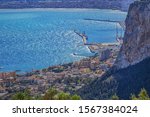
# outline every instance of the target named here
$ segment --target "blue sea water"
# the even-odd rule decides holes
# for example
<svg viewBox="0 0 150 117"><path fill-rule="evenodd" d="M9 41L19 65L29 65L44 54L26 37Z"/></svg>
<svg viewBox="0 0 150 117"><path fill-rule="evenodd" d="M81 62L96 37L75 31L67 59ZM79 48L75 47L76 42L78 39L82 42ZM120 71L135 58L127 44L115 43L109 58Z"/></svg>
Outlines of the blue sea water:
<svg viewBox="0 0 150 117"><path fill-rule="evenodd" d="M115 42L115 38L116 30L115 28L116 24L115 23L95 21L89 20L83 20L88 18L92 19L113 20L124 20L127 14L124 12L114 10L82 9L26 9L22 10L0 10L0 67L0 71L12 71L14 70L29 71L33 69L40 69L45 68L49 66L61 64L80 60L86 56L90 56L92 55L89 50L86 46L78 46L83 44L81 37L74 33L74 29L80 32L85 32L88 37L88 42ZM82 56L73 56L72 53L77 53Z"/></svg>

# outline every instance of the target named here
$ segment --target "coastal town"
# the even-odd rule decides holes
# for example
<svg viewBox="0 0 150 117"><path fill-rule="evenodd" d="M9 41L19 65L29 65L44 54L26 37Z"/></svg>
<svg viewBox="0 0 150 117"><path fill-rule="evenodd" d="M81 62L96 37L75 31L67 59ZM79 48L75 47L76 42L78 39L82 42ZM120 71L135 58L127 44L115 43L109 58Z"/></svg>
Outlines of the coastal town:
<svg viewBox="0 0 150 117"><path fill-rule="evenodd" d="M92 51L96 54L92 57L88 57L76 62L61 65L53 66L40 70L34 70L30 72L23 74L19 74L15 71L16 72L1 72L0 75L0 98L3 99L11 99L12 95L18 92L24 91L24 90L28 89L31 93L32 96L39 96L43 95L46 91L47 90L52 87L56 88L58 90L66 92L73 94L81 88L86 85L93 81L94 79L98 78L103 75L106 71L112 67L115 61L120 48L120 44L116 43L112 43L107 44L102 44L90 45L89 48Z"/></svg>

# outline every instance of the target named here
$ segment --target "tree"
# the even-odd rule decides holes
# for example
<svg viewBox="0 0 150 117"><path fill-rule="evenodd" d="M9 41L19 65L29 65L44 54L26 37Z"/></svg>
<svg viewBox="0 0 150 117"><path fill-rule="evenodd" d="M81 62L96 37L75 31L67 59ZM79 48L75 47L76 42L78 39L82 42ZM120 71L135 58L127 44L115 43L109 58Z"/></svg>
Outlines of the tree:
<svg viewBox="0 0 150 117"><path fill-rule="evenodd" d="M55 100L56 98L56 94L57 96L58 92L56 89L52 88L50 88L45 94L43 97L44 100Z"/></svg>
<svg viewBox="0 0 150 117"><path fill-rule="evenodd" d="M68 93L61 92L57 95L57 99L60 100L70 100L71 98L70 94Z"/></svg>
<svg viewBox="0 0 150 117"><path fill-rule="evenodd" d="M137 95L132 94L131 97L132 100L150 100L150 98L146 90L144 88L142 89L141 90L137 97L135 96Z"/></svg>
<svg viewBox="0 0 150 117"><path fill-rule="evenodd" d="M68 93L66 93L61 91L61 92L53 88L50 88L45 94L42 99L47 100L80 100L81 98L81 97L75 94L76 95L72 95Z"/></svg>
<svg viewBox="0 0 150 117"><path fill-rule="evenodd" d="M13 95L12 98L14 100L31 100L32 98L30 95L30 91L28 89L23 92L19 92Z"/></svg>
<svg viewBox="0 0 150 117"><path fill-rule="evenodd" d="M119 100L119 97L115 94L110 98L113 100Z"/></svg>
<svg viewBox="0 0 150 117"><path fill-rule="evenodd" d="M75 94L75 96L74 94L71 98L71 100L81 100L81 97Z"/></svg>
<svg viewBox="0 0 150 117"><path fill-rule="evenodd" d="M20 92L13 95L12 98L14 100L32 100L30 99L35 100L79 100L81 99L80 96L76 95L77 94L73 95L69 94L70 93L61 92L53 88L51 88L43 95L45 96L36 95L38 96L33 96L32 98L31 93L29 90L25 90L24 92Z"/></svg>
<svg viewBox="0 0 150 117"><path fill-rule="evenodd" d="M143 88L143 90L142 88L139 94L138 97L139 100L149 100L150 98L146 90Z"/></svg>
<svg viewBox="0 0 150 117"><path fill-rule="evenodd" d="M136 94L131 94L131 100L138 100L138 98L134 95Z"/></svg>

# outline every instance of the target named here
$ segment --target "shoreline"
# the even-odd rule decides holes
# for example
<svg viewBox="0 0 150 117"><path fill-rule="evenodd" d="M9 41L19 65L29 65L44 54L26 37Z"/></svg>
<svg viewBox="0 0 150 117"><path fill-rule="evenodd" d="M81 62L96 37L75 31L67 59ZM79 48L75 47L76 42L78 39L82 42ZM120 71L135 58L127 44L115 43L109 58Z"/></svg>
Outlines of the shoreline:
<svg viewBox="0 0 150 117"><path fill-rule="evenodd" d="M65 62L67 63L53 65L39 69L35 69L37 68L28 71L27 69L27 71L23 71L19 69L14 70L10 70L6 71L8 70L4 71L1 71L4 67L2 66L0 66L1 69L0 70L0 74L5 73L16 73L18 75L24 75L30 73L32 73L34 71L39 71L45 69L49 67L53 67L63 65L72 63L77 62L79 62L85 59L85 58L89 58L93 57L98 54L100 54L99 51L105 49L103 48L108 49L110 49L112 45L113 46L117 46L121 45L117 42L116 42L108 43L110 42L104 43L88 43L88 36L86 34L78 32L74 30L74 34L75 33L82 38L83 44L79 45L80 46L86 46L89 50L90 53L94 55L88 56L84 56L86 57L79 60L70 62ZM72 53L73 56L81 56L76 53Z"/></svg>
<svg viewBox="0 0 150 117"><path fill-rule="evenodd" d="M113 66L117 56L120 49L120 47L119 46L115 44L115 45L109 43L102 44L99 45L100 50L101 54L102 55L96 54L93 56L81 59L80 61L77 61L69 63L65 63L61 65L49 66L49 67L38 70L34 70L30 72L27 72L23 74L18 74L15 72L6 72L0 73L0 82L2 86L0 89L1 99L11 99L12 95L18 92L21 92L27 89L29 89L31 93L32 96L38 96L42 95L51 87L53 87L60 91L69 92L67 93L73 94L81 88L86 85L90 83L97 78L100 77Z"/></svg>
<svg viewBox="0 0 150 117"><path fill-rule="evenodd" d="M102 10L106 11L105 10L112 12L115 10L112 11L111 9L100 9L94 8L96 9L92 8L27 8L23 9L13 9L14 10L12 11L9 10L13 10L11 9L0 9L0 13L1 11L1 10L5 12L17 12L15 11L19 12L18 10L20 10L21 13L23 11L33 11L31 10L36 11L53 11L58 10L59 11L64 10L65 11L69 9L70 10L71 9L76 11L80 11L78 12L83 11L88 11L86 10L90 11L91 9L91 11L95 10L99 11L100 10L101 11ZM88 45L86 37L86 35L84 36L85 35L81 35L83 42L84 43L83 46L86 45L90 52L93 53L94 53L93 50L88 46L92 46L92 44L90 45L91 44ZM6 70L8 69L4 70L4 72L7 71L5 72L10 72L13 70ZM0 68L0 73L3 72L3 68L1 70ZM28 70L24 72L28 72L28 71L31 72L31 70ZM20 72L20 69L16 69L19 70ZM69 12L71 11L66 11ZM4 66L0 66L1 67L2 67ZM118 9L117 11L119 11ZM21 71L23 72L25 71Z"/></svg>
<svg viewBox="0 0 150 117"><path fill-rule="evenodd" d="M87 46L89 50L91 53L96 53L94 55L90 56L84 56L87 58L82 58L81 60L70 62L68 62L61 64L54 65L46 67L39 69L35 69L28 71L14 70L10 71L12 70L8 71L0 71L0 75L2 73L14 73L14 72L18 75L23 75L34 72L35 71L40 71L44 69L46 69L50 67L54 67L61 66L68 64L73 64L71 63L79 62L83 60L92 58L98 55L99 55L98 50L105 49L109 49L113 47L114 46L119 46L121 45L117 42L112 42L114 43L99 43L89 44L89 46L87 42L87 44L83 44L83 46ZM78 55L74 55L74 53L71 53L75 56L79 56ZM1 70L3 69L3 66L0 67L2 67Z"/></svg>
<svg viewBox="0 0 150 117"><path fill-rule="evenodd" d="M63 11L62 12L67 10L69 10L68 11L68 12L72 12L73 11L69 11L70 10L77 11L90 11L95 10L100 11L98 10L108 11L113 12L111 11L116 11L124 13L127 13L127 11L125 11L117 9L106 9L92 8L0 8L0 12L14 12L18 11L16 12L30 11L57 11L55 10L59 11Z"/></svg>

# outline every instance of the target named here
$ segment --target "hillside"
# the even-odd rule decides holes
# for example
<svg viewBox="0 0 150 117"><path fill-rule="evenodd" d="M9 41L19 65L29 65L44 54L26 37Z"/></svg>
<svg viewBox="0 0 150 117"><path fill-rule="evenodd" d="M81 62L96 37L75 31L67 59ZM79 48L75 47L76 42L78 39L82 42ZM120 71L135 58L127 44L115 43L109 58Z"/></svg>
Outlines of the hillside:
<svg viewBox="0 0 150 117"><path fill-rule="evenodd" d="M145 88L148 92L150 95L150 58L148 58L137 64L117 71L118 72L112 73L107 73L107 76L106 74L102 77L94 81L89 85L80 90L80 93L79 93L82 97L84 99L110 99L112 95L117 94L120 99L129 99L132 93L133 94L138 94L141 89L141 88Z"/></svg>
<svg viewBox="0 0 150 117"><path fill-rule="evenodd" d="M120 98L121 99L129 99L132 93L137 94L140 90L141 88L145 88L148 92L150 95L150 41L150 22L150 0L146 1L138 2L134 2L130 7L128 15L126 21L126 28L123 45L121 49L116 62L112 69L107 72L106 74L99 78L95 80L90 84L81 89L79 92L83 99L110 99L111 95L117 94Z"/></svg>
<svg viewBox="0 0 150 117"><path fill-rule="evenodd" d="M92 8L109 9L114 9L127 10L130 3L131 3L135 0L0 0L0 8Z"/></svg>

